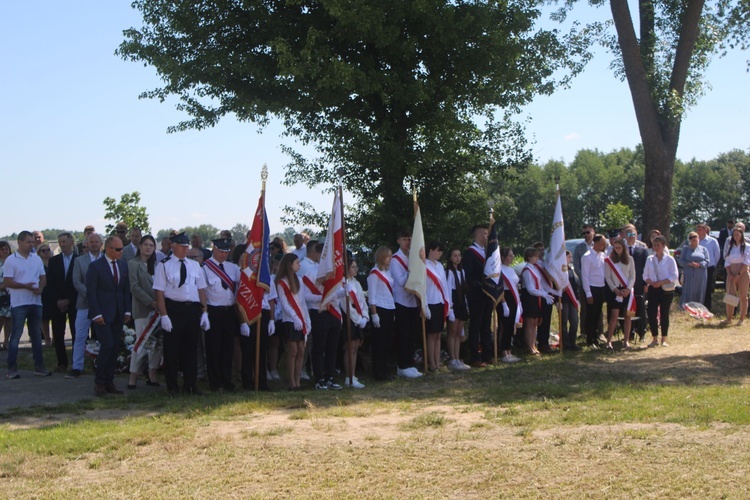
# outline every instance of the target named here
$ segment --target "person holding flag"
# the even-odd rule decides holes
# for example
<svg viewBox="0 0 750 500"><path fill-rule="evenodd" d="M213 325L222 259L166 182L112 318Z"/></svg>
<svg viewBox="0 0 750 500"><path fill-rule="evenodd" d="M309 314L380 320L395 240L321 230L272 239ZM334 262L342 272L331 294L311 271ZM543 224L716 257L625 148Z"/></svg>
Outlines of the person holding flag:
<svg viewBox="0 0 750 500"><path fill-rule="evenodd" d="M521 302L519 286L520 279L515 271L511 266L515 256L511 248L507 247L503 247L500 251L500 256L502 264L501 270L504 288L503 316L501 322L500 350L501 362L506 363L514 363L520 361L520 358L512 354L511 346L516 329L522 327L522 322L523 308Z"/></svg>
<svg viewBox="0 0 750 500"><path fill-rule="evenodd" d="M320 305L315 326L313 330L313 346L312 355L313 373L316 380L315 388L319 390L339 390L343 387L335 381L336 371L336 362L342 325L342 314L338 299L345 296L344 277L343 213L339 189L335 193L332 211L325 242L321 252L316 281L318 287L322 282L322 291L319 287L320 294L316 294L306 286L304 287L308 298L308 308L319 301Z"/></svg>
<svg viewBox="0 0 750 500"><path fill-rule="evenodd" d="M542 320L543 303L550 305L554 303L554 297L546 291L542 284L543 277L536 265L540 257L537 249L533 247L525 248L524 255L524 260L526 263L521 273L521 277L524 286L521 296L524 317L523 321L526 347L529 353L535 355L541 354L536 345L537 328Z"/></svg>
<svg viewBox="0 0 750 500"><path fill-rule="evenodd" d="M468 291L467 296L470 318L468 339L470 351L470 365L476 368L487 367L487 362L492 360L493 348L490 327L492 304L483 291L485 260L485 249L487 242L489 229L487 225L481 224L472 227L473 244L464 252L462 261L466 277L466 282Z"/></svg>
<svg viewBox="0 0 750 500"><path fill-rule="evenodd" d="M493 363L497 362L498 339L500 326L501 326L499 318L509 315L509 309L504 298L504 283L502 277L502 265L501 256L498 243L496 225L493 217L491 214L491 226L487 242L486 251L486 260L484 268L483 293L491 300L491 330L493 337ZM500 347L505 351L510 351L510 342L509 338L505 345ZM498 311L501 303L502 309Z"/></svg>
<svg viewBox="0 0 750 500"><path fill-rule="evenodd" d="M274 299L276 295L276 287L271 287L270 257L269 248L269 229L265 206L265 186L267 175L267 168L264 164L261 175L263 188L243 252L238 260L241 271L236 296L236 305L240 320L240 347L242 358L240 371L243 388L248 390L252 379L255 390L270 390L267 383L266 360L268 349L268 336L275 332L274 311ZM251 325L255 325L255 333L251 334Z"/></svg>
<svg viewBox="0 0 750 500"><path fill-rule="evenodd" d="M430 320L431 314L428 306L427 295L427 271L425 262L426 258L425 243L421 215L415 192L414 195L414 208L415 212L414 223L414 228L410 242L410 256L408 266L408 277L404 285L405 290L413 295L416 299L418 306L417 310L421 312L422 319L421 324L424 370L428 370L427 344L425 320ZM423 375L417 371L421 377Z"/></svg>
<svg viewBox="0 0 750 500"><path fill-rule="evenodd" d="M636 278L635 266L633 260L629 254L626 243L619 238L612 241L612 251L609 256L605 257L605 279L607 286L605 290L605 297L610 310L606 349L613 350L611 340L617 325L619 315L622 313L624 320L623 330L624 334L624 340L623 349L630 349L631 318L635 315L636 307L633 290Z"/></svg>
<svg viewBox="0 0 750 500"><path fill-rule="evenodd" d="M413 366L413 351L412 334L421 330L419 309L416 297L405 289L409 274L410 252L412 240L412 233L403 228L398 234L397 242L400 249L392 256L390 271L393 281L393 294L395 305L395 332L397 344L397 376L407 378L417 378L424 375Z"/></svg>
<svg viewBox="0 0 750 500"><path fill-rule="evenodd" d="M425 263L427 280L426 285L426 297L429 313L426 324L428 369L433 373L440 368L441 334L447 321L456 321L452 305L451 296L448 291L444 268L439 261L443 253L443 245L438 241L432 241L428 246L428 257Z"/></svg>
<svg viewBox="0 0 750 500"><path fill-rule="evenodd" d="M349 321L351 330L351 341L348 346L348 351L344 354L345 382L344 386L362 390L366 386L360 382L355 375L358 350L362 343L364 329L369 321L369 310L363 289L356 278L358 271L358 264L353 258L349 258L349 263L347 271L346 289L348 290L348 297L339 298L339 306L342 310L346 310L346 301L350 300L349 314L344 316L344 322Z"/></svg>

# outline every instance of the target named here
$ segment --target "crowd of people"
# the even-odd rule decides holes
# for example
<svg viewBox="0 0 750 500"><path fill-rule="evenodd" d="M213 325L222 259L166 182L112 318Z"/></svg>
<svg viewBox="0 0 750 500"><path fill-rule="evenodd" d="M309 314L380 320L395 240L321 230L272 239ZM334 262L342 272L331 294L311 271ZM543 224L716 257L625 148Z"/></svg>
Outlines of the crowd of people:
<svg viewBox="0 0 750 500"><path fill-rule="evenodd" d="M559 348L577 351L579 323L588 348L612 350L616 328L623 330L622 349L631 349L636 338L644 342L647 324L653 338L648 347L669 346L670 308L679 285L678 263L668 251L666 238L656 231L640 242L636 227L630 223L609 239L587 224L582 228L583 242L567 255L570 286L559 290L549 271L542 242L523 250L523 263L514 267L515 256L511 248L500 248L504 293L498 303L484 292L488 225L476 225L471 229L472 243L467 249L447 248L437 240L427 243L425 250L427 308L421 308L416 296L407 289L412 234L404 229L397 236L395 253L388 245L377 248L366 280L358 281L358 259L347 251L344 281L327 296L317 272L324 245L305 234L294 235L294 248L288 249L281 237L269 244L272 284L264 295L259 329L248 324L236 302L246 245L235 242L227 230L207 250L199 236L175 232L160 241L118 222L112 235L102 237L89 225L78 245L68 231L58 234L59 254L53 255L40 232L21 231L16 252L0 240L0 326L3 332L2 349L7 349L7 379L20 379L17 363L19 341L25 326L31 341L35 376L52 376L44 363L42 344L54 345L58 371L73 379L83 375L87 339L95 338L99 346L95 364L94 389L97 395L124 393L115 384L115 368L126 324L135 327L135 341L130 358L128 390L135 390L140 374L148 385L157 386L161 368L168 394L200 394L198 378L205 377L211 391L270 390L269 381L280 381L279 358L285 353L286 385L294 392L307 385L317 390L364 389L356 370L361 347L367 341L371 355L369 374L373 380L422 377L421 365L431 372L444 370L463 371L496 362L515 363L523 351L532 357L557 351L550 341L552 311L557 308L561 321ZM699 301L710 309L717 265L726 269L726 292L738 300L726 301L727 325L739 307L739 326L747 317L750 255L744 224L730 222L717 242L706 224L698 224L678 253L683 272L680 305ZM68 328L72 338L72 356L69 360L65 339Z"/></svg>

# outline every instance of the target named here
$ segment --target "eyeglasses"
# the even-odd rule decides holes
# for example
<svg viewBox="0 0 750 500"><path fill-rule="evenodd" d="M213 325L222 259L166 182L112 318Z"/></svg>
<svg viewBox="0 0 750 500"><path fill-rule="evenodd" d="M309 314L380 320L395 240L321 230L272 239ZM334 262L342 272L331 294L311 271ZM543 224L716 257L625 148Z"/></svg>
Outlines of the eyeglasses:
<svg viewBox="0 0 750 500"><path fill-rule="evenodd" d="M187 256L188 259L195 260L199 260L202 258L198 256Z"/></svg>
<svg viewBox="0 0 750 500"><path fill-rule="evenodd" d="M584 231L583 230L582 235L591 234L592 234L592 231Z"/></svg>
<svg viewBox="0 0 750 500"><path fill-rule="evenodd" d="M636 234L632 232L627 232L626 235L627 237L631 237L636 236Z"/></svg>
<svg viewBox="0 0 750 500"><path fill-rule="evenodd" d="M48 253L52 250L48 249L40 249L39 252L44 253Z"/></svg>
<svg viewBox="0 0 750 500"><path fill-rule="evenodd" d="M115 250L113 251L119 252L123 251L123 247L116 248L110 247L110 249Z"/></svg>
<svg viewBox="0 0 750 500"><path fill-rule="evenodd" d="M689 239L697 239L697 236L695 235L691 236L689 236Z"/></svg>

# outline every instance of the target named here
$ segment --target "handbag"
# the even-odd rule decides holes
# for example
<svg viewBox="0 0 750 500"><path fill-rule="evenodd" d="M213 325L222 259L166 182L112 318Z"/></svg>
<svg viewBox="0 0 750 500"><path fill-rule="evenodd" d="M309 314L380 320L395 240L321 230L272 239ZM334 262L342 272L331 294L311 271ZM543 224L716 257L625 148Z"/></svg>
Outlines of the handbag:
<svg viewBox="0 0 750 500"><path fill-rule="evenodd" d="M661 285L661 289L666 292L672 292L674 291L676 287L676 282L672 281ZM655 259L652 259L652 262L654 269L655 276L658 278L658 267Z"/></svg>
<svg viewBox="0 0 750 500"><path fill-rule="evenodd" d="M722 298L723 302L733 307L737 307L739 304L740 300L739 296L733 295L729 293L725 293L724 297Z"/></svg>

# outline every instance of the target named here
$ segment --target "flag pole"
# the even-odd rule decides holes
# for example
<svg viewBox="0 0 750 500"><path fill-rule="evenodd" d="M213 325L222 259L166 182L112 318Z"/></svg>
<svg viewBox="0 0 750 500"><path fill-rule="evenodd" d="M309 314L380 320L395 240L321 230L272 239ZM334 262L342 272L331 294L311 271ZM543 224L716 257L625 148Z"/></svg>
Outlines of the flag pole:
<svg viewBox="0 0 750 500"><path fill-rule="evenodd" d="M261 312L261 316L256 323L255 355L254 372L254 388L255 392L259 392L259 379L260 347L260 340L262 332L262 309ZM261 173L262 187L261 193L262 205L265 208L265 198L266 182L268 175L268 167L264 162ZM263 235L263 241L266 239L267 235ZM265 210L263 210L263 216L265 216Z"/></svg>
<svg viewBox="0 0 750 500"><path fill-rule="evenodd" d="M564 342L563 335L564 337L563 325L562 294L559 300L556 305L557 310L558 314L558 320L559 325L558 329L559 333L559 349L561 353L564 351ZM556 193L558 200L560 196L559 176L555 176L556 188ZM564 227L563 232L562 239L563 243L565 242ZM560 291L564 293L564 289Z"/></svg>
<svg viewBox="0 0 750 500"><path fill-rule="evenodd" d="M498 335L499 319L497 315L497 306L498 304L493 301L491 321L493 336L493 340L494 364L497 365L498 363ZM491 205L489 208L489 216L490 232L492 231L492 227L495 223L494 216L494 209ZM487 246L485 246L485 252L486 258L490 258L487 254ZM487 244L489 245L489 241Z"/></svg>
<svg viewBox="0 0 750 500"><path fill-rule="evenodd" d="M423 371L425 374L428 373L427 345L426 330L426 318L424 312L424 308L421 303L420 308L422 330L423 350L423 361L424 366ZM414 218L416 218L418 208L417 193L416 189L412 186L413 194L413 204ZM410 258L414 258L410 250ZM418 297L418 301L421 301L422 299ZM416 258L420 258L418 253Z"/></svg>
<svg viewBox="0 0 750 500"><path fill-rule="evenodd" d="M347 255L346 232L346 227L344 214L343 193L342 181L345 173L345 168L339 168L337 172L339 177L339 197L341 218L342 236L342 247L344 271L344 287L346 298L346 318L347 344L346 346L349 371L349 386L353 387L354 368L351 350L352 335L351 332L350 305L350 297L346 290L348 270L349 268Z"/></svg>

